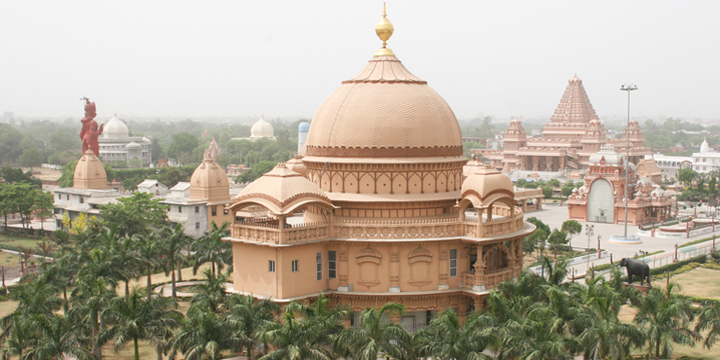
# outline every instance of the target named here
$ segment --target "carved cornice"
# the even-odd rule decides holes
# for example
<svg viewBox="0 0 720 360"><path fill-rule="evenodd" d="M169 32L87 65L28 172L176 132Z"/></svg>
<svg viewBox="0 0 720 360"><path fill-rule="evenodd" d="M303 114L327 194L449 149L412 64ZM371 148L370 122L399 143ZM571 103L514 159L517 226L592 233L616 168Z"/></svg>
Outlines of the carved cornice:
<svg viewBox="0 0 720 360"><path fill-rule="evenodd" d="M382 158L395 157L430 157L453 156L461 156L463 152L462 146L408 147L399 148L393 147L345 147L306 145L306 156L352 157Z"/></svg>

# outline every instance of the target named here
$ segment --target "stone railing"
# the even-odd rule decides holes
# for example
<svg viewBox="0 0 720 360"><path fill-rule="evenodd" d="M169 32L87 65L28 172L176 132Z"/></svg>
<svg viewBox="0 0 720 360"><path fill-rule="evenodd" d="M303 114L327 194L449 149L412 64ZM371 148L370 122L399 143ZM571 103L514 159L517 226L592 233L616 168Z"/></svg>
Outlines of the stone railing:
<svg viewBox="0 0 720 360"><path fill-rule="evenodd" d="M334 237L341 238L374 238L378 239L409 238L423 238L444 237L459 236L458 230L460 223L456 217L446 218L429 220L381 221L373 220L369 221L351 220L338 220L335 225L334 230Z"/></svg>
<svg viewBox="0 0 720 360"><path fill-rule="evenodd" d="M463 236L480 237L478 238L496 236L515 232L521 230L525 224L523 220L524 214L520 208L515 207L515 214L511 217L505 217L487 222L481 223L474 221L466 221L461 223L462 226L460 230Z"/></svg>
<svg viewBox="0 0 720 360"><path fill-rule="evenodd" d="M291 244L326 239L328 234L328 224L324 223L314 223L286 224L281 230L276 220L274 223L257 223L249 224L245 222L237 222L231 226L231 237L237 239L276 244Z"/></svg>
<svg viewBox="0 0 720 360"><path fill-rule="evenodd" d="M472 289L474 285L475 281L475 276L473 273L469 272L465 272L461 275L463 275L462 282L463 280L463 288L470 289Z"/></svg>
<svg viewBox="0 0 720 360"><path fill-rule="evenodd" d="M486 272L484 276L485 280L485 288L488 289L496 288L499 284L505 281L512 279L515 275L512 269L505 268L497 271L491 272Z"/></svg>

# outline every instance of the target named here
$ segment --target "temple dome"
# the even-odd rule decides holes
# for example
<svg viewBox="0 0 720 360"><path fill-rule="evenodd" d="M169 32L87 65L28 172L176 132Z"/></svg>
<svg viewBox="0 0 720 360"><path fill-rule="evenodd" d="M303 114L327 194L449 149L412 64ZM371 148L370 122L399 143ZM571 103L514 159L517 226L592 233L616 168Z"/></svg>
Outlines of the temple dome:
<svg viewBox="0 0 720 360"><path fill-rule="evenodd" d="M296 155L296 156L289 160L285 163L288 168L293 171L298 173L304 177L307 177L307 168L304 163L301 155Z"/></svg>
<svg viewBox="0 0 720 360"><path fill-rule="evenodd" d="M92 150L88 149L78 162L75 169L73 179L73 187L80 189L87 189L104 190L108 188L107 183L107 177L106 172L102 163L97 157Z"/></svg>
<svg viewBox="0 0 720 360"><path fill-rule="evenodd" d="M235 197L232 207L234 211L253 205L260 205L268 209L274 215L285 215L290 214L299 207L310 204L316 205L330 209L334 208L329 198L319 187L298 173L289 169L283 162L270 171L248 185Z"/></svg>
<svg viewBox="0 0 720 360"><path fill-rule="evenodd" d="M251 131L251 138L274 138L274 129L272 125L266 121L262 115L259 120L252 126Z"/></svg>
<svg viewBox="0 0 720 360"><path fill-rule="evenodd" d="M113 116L104 126L102 136L104 138L125 138L129 137L129 130L126 124L115 116Z"/></svg>
<svg viewBox="0 0 720 360"><path fill-rule="evenodd" d="M306 143L306 155L313 156L364 157L409 157L462 156L462 135L455 115L443 98L422 80L409 72L394 55L378 55L392 52L387 49L382 49L367 64L357 75L343 82L339 88L327 98L314 115Z"/></svg>
<svg viewBox="0 0 720 360"><path fill-rule="evenodd" d="M141 145L135 142L131 142L126 145L127 150L128 149L141 149L142 147Z"/></svg>
<svg viewBox="0 0 720 360"><path fill-rule="evenodd" d="M510 178L499 171L491 167L483 167L470 176L462 183L461 194L464 203L468 199L476 208L481 207L485 207L498 200L502 199L509 204L514 204L514 187Z"/></svg>
<svg viewBox="0 0 720 360"><path fill-rule="evenodd" d="M607 165L618 166L622 165L625 157L617 152L612 145L603 145L600 151L594 154L589 157L589 164L600 164L603 158L604 158Z"/></svg>
<svg viewBox="0 0 720 360"><path fill-rule="evenodd" d="M700 153L708 153L710 152L709 147L709 145L706 139L705 138L701 144L700 149Z"/></svg>
<svg viewBox="0 0 720 360"><path fill-rule="evenodd" d="M210 151L206 151L203 162L198 166L191 176L190 187L190 198L195 199L201 199L209 201L225 201L229 200L229 184L227 176L225 172L214 160L210 155Z"/></svg>

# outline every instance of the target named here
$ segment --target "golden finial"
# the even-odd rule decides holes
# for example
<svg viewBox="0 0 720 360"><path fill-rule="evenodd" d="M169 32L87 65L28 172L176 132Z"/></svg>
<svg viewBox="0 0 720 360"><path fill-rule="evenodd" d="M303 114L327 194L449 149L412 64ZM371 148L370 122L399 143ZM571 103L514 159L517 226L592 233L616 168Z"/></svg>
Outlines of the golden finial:
<svg viewBox="0 0 720 360"><path fill-rule="evenodd" d="M377 51L376 56L394 56L392 50L386 48L387 40L392 36L394 29L392 24L386 17L386 8L384 2L383 6L383 10L382 19L376 24L375 30L377 35L383 42L382 48Z"/></svg>

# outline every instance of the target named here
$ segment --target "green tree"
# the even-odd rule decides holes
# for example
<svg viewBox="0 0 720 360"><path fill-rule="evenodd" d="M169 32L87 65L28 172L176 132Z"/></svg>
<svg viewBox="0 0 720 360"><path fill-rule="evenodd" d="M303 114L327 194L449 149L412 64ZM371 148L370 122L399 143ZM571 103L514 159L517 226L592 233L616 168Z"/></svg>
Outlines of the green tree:
<svg viewBox="0 0 720 360"><path fill-rule="evenodd" d="M203 272L204 280L193 288L196 292L191 301L191 307L188 313L192 313L196 311L209 311L217 313L221 313L220 309L225 303L227 294L225 290L225 285L227 281L227 276L222 274L217 276L208 269Z"/></svg>
<svg viewBox="0 0 720 360"><path fill-rule="evenodd" d="M176 301L171 298L166 298L161 296L143 297L139 291L135 290L126 298L113 298L103 315L108 327L101 333L99 342L104 343L112 340L115 352L129 342L133 343L135 360L140 360L138 342L140 340L147 340L154 344L158 353L158 359L162 359L162 346L157 346L172 337L172 329L178 327L183 316L180 312L170 309L176 306Z"/></svg>
<svg viewBox="0 0 720 360"><path fill-rule="evenodd" d="M652 356L656 359L669 358L673 350L672 343L694 346L695 342L702 339L699 333L689 328L695 317L694 311L690 299L676 295L678 288L676 284L670 283L669 287L665 290L655 287L651 288L641 300L638 308L638 312L634 319L634 323L638 325L643 332L648 345L648 356Z"/></svg>
<svg viewBox="0 0 720 360"><path fill-rule="evenodd" d="M281 307L268 299L263 299L256 301L254 297L249 295L242 295L232 294L227 300L227 306L229 313L227 320L234 332L234 336L238 339L240 346L244 347L250 360L255 360L254 348L260 343L259 336L259 331L265 324L274 320L274 313L278 312Z"/></svg>
<svg viewBox="0 0 720 360"><path fill-rule="evenodd" d="M144 267L147 275L147 279L146 288L148 297L152 296L152 274L154 270L162 264L160 257L163 255L163 245L157 232L153 231L145 234L137 234L133 235L133 241L135 245L135 250L139 266Z"/></svg>
<svg viewBox="0 0 720 360"><path fill-rule="evenodd" d="M112 162L112 167L118 169L126 169L130 167L130 166L127 161L120 159Z"/></svg>
<svg viewBox="0 0 720 360"><path fill-rule="evenodd" d="M391 323L387 318L391 314L401 315L404 311L404 305L395 303L387 303L379 309L367 308L360 313L360 326L343 329L336 341L336 351L342 358L357 360L376 360L381 352L394 358L401 359L412 358L413 350L411 337L405 328L400 324Z"/></svg>
<svg viewBox="0 0 720 360"><path fill-rule="evenodd" d="M542 186L541 188L545 199L552 199L553 195L553 188L549 186Z"/></svg>
<svg viewBox="0 0 720 360"><path fill-rule="evenodd" d="M227 242L221 241L223 237L229 236L229 232L228 228L231 223L227 222L220 227L213 221L211 224L211 231L206 235L202 237L192 244L191 249L194 253L195 263L193 267L193 273L196 274L198 269L205 263L211 263L212 274L216 275L216 268L218 273L223 270L224 265L232 265L232 244Z"/></svg>
<svg viewBox="0 0 720 360"><path fill-rule="evenodd" d="M177 299L175 269L181 269L179 265L182 259L182 255L181 251L190 243L192 239L184 233L183 225L179 223L173 227L164 227L161 232L164 244L162 252L163 256L163 265L166 275L171 273L171 289L173 298Z"/></svg>
<svg viewBox="0 0 720 360"><path fill-rule="evenodd" d="M692 186L693 181L698 177L698 173L690 168L689 166L678 171L678 180L687 186Z"/></svg>
<svg viewBox="0 0 720 360"><path fill-rule="evenodd" d="M169 359L172 360L176 359L178 353L182 353L184 360L219 360L223 351L233 349L240 345L240 341L234 336L232 327L217 313L210 311L198 311L189 314L182 323L181 327L174 337L169 343L170 348Z"/></svg>
<svg viewBox="0 0 720 360"><path fill-rule="evenodd" d="M31 325L40 334L41 338L28 348L21 358L25 359L65 360L69 355L79 360L94 359L82 342L83 337L82 332L82 324L76 324L66 317L62 315L53 314L48 316L34 316L29 320Z"/></svg>
<svg viewBox="0 0 720 360"><path fill-rule="evenodd" d="M143 163L142 162L139 158L133 158L128 162L128 166L131 168L142 168Z"/></svg>
<svg viewBox="0 0 720 360"><path fill-rule="evenodd" d="M132 196L118 198L117 202L100 206L100 216L104 224L108 227L116 228L119 236L129 236L133 234L147 233L155 229L159 229L168 224L167 215L168 206L160 203L160 199L154 199L154 194L141 192L136 192Z"/></svg>
<svg viewBox="0 0 720 360"><path fill-rule="evenodd" d="M422 330L414 335L415 340L419 338L418 350L419 356L442 360L474 360L493 359L493 357L482 352L493 342L492 328L483 328L477 320L478 316L472 315L462 326L453 309L449 308L442 312L438 318L432 320L428 329Z"/></svg>
<svg viewBox="0 0 720 360"><path fill-rule="evenodd" d="M552 247L554 254L554 260L557 261L557 251L561 245L564 245L568 243L568 236L566 232L554 228L548 239L548 242Z"/></svg>
<svg viewBox="0 0 720 360"><path fill-rule="evenodd" d="M562 223L561 230L567 234L569 239L567 240L570 242L574 236L579 235L582 231L582 225L578 222L575 220L568 220Z"/></svg>
<svg viewBox="0 0 720 360"><path fill-rule="evenodd" d="M172 136L172 142L168 147L167 152L167 156L184 164L190 163L192 160L192 152L198 147L199 143L198 138L190 133L186 132L182 132Z"/></svg>
<svg viewBox="0 0 720 360"><path fill-rule="evenodd" d="M329 346L322 341L327 338L323 332L325 328L316 322L308 320L302 316L302 305L292 301L284 310L279 321L267 322L258 332L258 338L262 342L272 345L273 350L263 356L258 360L300 360L304 359L327 360L333 359Z"/></svg>
<svg viewBox="0 0 720 360"><path fill-rule="evenodd" d="M20 162L22 166L31 168L36 167L40 167L44 161L44 157L42 153L36 148L26 148L20 157Z"/></svg>
<svg viewBox="0 0 720 360"><path fill-rule="evenodd" d="M702 309L698 317L698 321L694 331L701 332L709 330L703 345L708 349L711 349L715 344L720 336L720 303L716 301L708 301L703 304Z"/></svg>
<svg viewBox="0 0 720 360"><path fill-rule="evenodd" d="M37 210L37 214L41 220L41 228L44 232L44 222L47 217L53 214L53 208L54 198L52 193L43 191L35 191L34 209Z"/></svg>
<svg viewBox="0 0 720 360"><path fill-rule="evenodd" d="M554 178L549 180L548 180L546 184L551 187L554 188L560 188L561 186L561 184L559 180Z"/></svg>

